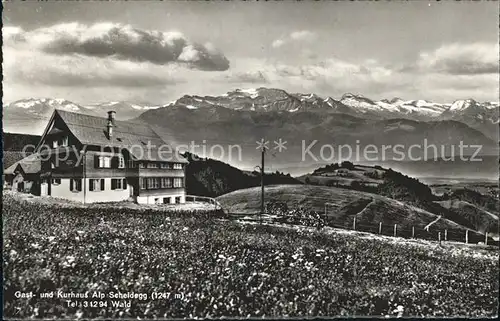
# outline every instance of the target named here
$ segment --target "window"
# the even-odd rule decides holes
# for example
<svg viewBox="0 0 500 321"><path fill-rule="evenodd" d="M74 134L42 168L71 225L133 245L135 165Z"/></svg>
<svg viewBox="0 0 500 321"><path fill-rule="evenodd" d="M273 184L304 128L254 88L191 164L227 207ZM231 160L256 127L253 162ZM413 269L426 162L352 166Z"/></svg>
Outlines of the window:
<svg viewBox="0 0 500 321"><path fill-rule="evenodd" d="M118 168L125 168L125 161L123 156L121 155L119 156L118 157Z"/></svg>
<svg viewBox="0 0 500 321"><path fill-rule="evenodd" d="M147 168L158 168L158 164L157 163L149 162L151 163L147 163Z"/></svg>
<svg viewBox="0 0 500 321"><path fill-rule="evenodd" d="M174 163L173 166L174 169L183 169L183 164L179 163Z"/></svg>
<svg viewBox="0 0 500 321"><path fill-rule="evenodd" d="M114 190L121 190L126 189L127 185L126 180L127 179L121 178L117 179L112 179L111 182L111 189Z"/></svg>
<svg viewBox="0 0 500 321"><path fill-rule="evenodd" d="M97 163L99 168L111 168L111 157L109 156L98 156L97 159Z"/></svg>
<svg viewBox="0 0 500 321"><path fill-rule="evenodd" d="M61 142L61 146L68 146L68 138L69 137L65 136L63 138L62 136Z"/></svg>
<svg viewBox="0 0 500 321"><path fill-rule="evenodd" d="M53 185L57 185L61 184L61 179L59 178L54 178L56 179L52 179L52 183Z"/></svg>
<svg viewBox="0 0 500 321"><path fill-rule="evenodd" d="M159 198L155 198L154 200L155 204L159 204L160 203L159 199L160 200Z"/></svg>
<svg viewBox="0 0 500 321"><path fill-rule="evenodd" d="M147 179L145 178L141 178L140 183L141 181L140 188L141 189L146 189L147 187Z"/></svg>
<svg viewBox="0 0 500 321"><path fill-rule="evenodd" d="M145 164L143 163L139 163L139 168L145 168Z"/></svg>
<svg viewBox="0 0 500 321"><path fill-rule="evenodd" d="M89 182L89 190L92 191L104 191L105 189L105 183L104 179L90 179Z"/></svg>
<svg viewBox="0 0 500 321"><path fill-rule="evenodd" d="M169 163L161 163L161 168L164 169L171 169L171 167Z"/></svg>
<svg viewBox="0 0 500 321"><path fill-rule="evenodd" d="M161 178L161 188L172 188L173 184L173 182L172 178L168 178L164 177L165 178Z"/></svg>
<svg viewBox="0 0 500 321"><path fill-rule="evenodd" d="M58 141L56 140L54 140L52 146L53 144L53 148L57 148L58 146Z"/></svg>
<svg viewBox="0 0 500 321"><path fill-rule="evenodd" d="M174 188L182 188L183 186L183 178L174 178L174 180L173 184Z"/></svg>
<svg viewBox="0 0 500 321"><path fill-rule="evenodd" d="M70 179L70 191L74 192L78 192L82 191L82 180L80 179Z"/></svg>
<svg viewBox="0 0 500 321"><path fill-rule="evenodd" d="M156 189L160 188L160 178L148 178L148 182L147 187L149 189Z"/></svg>
<svg viewBox="0 0 500 321"><path fill-rule="evenodd" d="M136 168L136 164L133 160L129 160L128 163L128 167L131 168Z"/></svg>

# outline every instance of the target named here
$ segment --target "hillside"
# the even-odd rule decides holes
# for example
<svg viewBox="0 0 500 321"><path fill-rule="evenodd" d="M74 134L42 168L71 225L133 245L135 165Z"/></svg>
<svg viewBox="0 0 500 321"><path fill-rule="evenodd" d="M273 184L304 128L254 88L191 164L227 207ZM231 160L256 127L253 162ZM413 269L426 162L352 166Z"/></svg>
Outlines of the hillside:
<svg viewBox="0 0 500 321"><path fill-rule="evenodd" d="M3 147L3 151L2 164L4 169L8 168L8 167L27 156L22 151L24 147L30 145L35 146L39 143L40 136L34 135L21 134L7 133L3 133L3 142L2 140ZM28 152L33 149L31 149L26 151Z"/></svg>
<svg viewBox="0 0 500 321"><path fill-rule="evenodd" d="M261 185L260 178L260 173L256 172L248 173L242 171L223 162L214 159L193 157L190 153L183 154L189 161L186 171L186 178L187 194L204 196L215 197L240 189L257 186ZM264 185L279 184L301 184L298 180L282 173L277 172L275 173L266 173L264 176Z"/></svg>
<svg viewBox="0 0 500 321"><path fill-rule="evenodd" d="M30 145L36 146L38 143L41 137L37 135L21 134L11 133L7 133L3 132L3 142L2 140L3 147L3 151L22 151L25 146Z"/></svg>
<svg viewBox="0 0 500 321"><path fill-rule="evenodd" d="M469 222L478 232L483 233L487 232L491 234L498 235L499 233L499 221L498 212L494 213L487 211L482 208L470 203L465 201L455 200L439 201L438 203L442 206L448 209L452 209L453 211L457 213Z"/></svg>
<svg viewBox="0 0 500 321"><path fill-rule="evenodd" d="M350 162L344 162L340 164L336 163L330 164L316 169L310 174L306 174L299 177L297 179L304 183L315 185L342 187L361 186L374 188L383 183L383 176L386 170L381 167L366 166L360 165L355 165Z"/></svg>
<svg viewBox="0 0 500 321"><path fill-rule="evenodd" d="M456 199L468 202L486 210L495 213L500 213L500 205L498 201L498 198L491 195L485 195L470 189L464 188L460 189L454 191L448 198L452 199Z"/></svg>
<svg viewBox="0 0 500 321"><path fill-rule="evenodd" d="M371 192L402 201L409 202L418 203L422 201L432 201L436 198L428 186L416 179L396 171L379 166L369 166L354 164L348 161L332 164L316 169L310 174L303 175L297 179L307 184L333 186Z"/></svg>
<svg viewBox="0 0 500 321"><path fill-rule="evenodd" d="M470 219L480 214L471 214L469 206L464 208L448 206L440 200L455 199L467 201L478 206L479 213L490 212L497 216L499 212L499 205L495 198L470 190L457 190L451 195L438 196L434 195L431 188L417 179L393 170L384 168L380 166L369 166L355 165L350 162L344 162L340 164L332 164L316 169L312 174L304 175L298 179L307 184L333 186L374 193L389 198L407 203L448 219L465 227L483 233L484 229L483 223L477 223L480 219Z"/></svg>
<svg viewBox="0 0 500 321"><path fill-rule="evenodd" d="M383 225L386 232L392 233L393 224L398 224L398 230L401 235L411 235L411 229L415 226L416 236L437 239L437 232L447 230L450 239L454 238L461 241L465 238L465 227L445 218L438 219L438 215L408 204L376 194L331 187L304 185L276 185L265 188L265 198L266 204L273 202L285 202L289 208L301 207L313 210L326 215L326 219L329 225L344 227L351 227L355 216L358 225L358 229L377 233L380 221ZM260 212L260 188L249 188L223 195L217 198L225 210L231 213L256 214ZM471 231L469 240L484 241L484 236ZM431 226L429 234L422 229L434 220L438 221Z"/></svg>

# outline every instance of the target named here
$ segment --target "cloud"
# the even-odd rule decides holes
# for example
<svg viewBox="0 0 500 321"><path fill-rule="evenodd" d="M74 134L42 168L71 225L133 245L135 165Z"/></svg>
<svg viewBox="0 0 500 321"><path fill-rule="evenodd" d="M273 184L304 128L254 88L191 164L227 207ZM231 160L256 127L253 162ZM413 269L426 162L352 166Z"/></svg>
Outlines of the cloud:
<svg viewBox="0 0 500 321"><path fill-rule="evenodd" d="M421 53L416 64L417 69L424 72L431 72L448 74L453 75L499 74L499 47L498 43L483 43L461 44L456 43L442 46L433 51Z"/></svg>
<svg viewBox="0 0 500 321"><path fill-rule="evenodd" d="M66 23L27 31L14 27L8 27L7 36L4 35L4 41L11 45L19 45L23 43L24 47L50 54L59 56L74 55L102 58L112 58L118 60L138 62L147 62L157 65L163 65L173 63L185 65L191 68L206 71L223 71L229 69L229 60L211 44L203 45L189 41L182 33L174 31L170 32L143 30L127 25L112 23L97 23L89 26L78 23Z"/></svg>
<svg viewBox="0 0 500 321"><path fill-rule="evenodd" d="M22 28L13 26L6 26L2 28L2 39L4 43L9 42L15 42L13 43L20 42L24 42L25 40L24 35L23 37L24 31Z"/></svg>
<svg viewBox="0 0 500 321"><path fill-rule="evenodd" d="M80 55L70 55L57 56L45 54L35 54L28 50L14 50L10 48L4 48L4 80L9 84L15 83L30 86L37 86L41 85L59 87L99 87L103 88L116 87L132 88L161 87L178 83L184 81L175 76L177 67L172 65L164 65L160 66L147 62L133 62L121 60L104 59Z"/></svg>
<svg viewBox="0 0 500 321"><path fill-rule="evenodd" d="M307 30L304 30L300 31L296 31L291 33L290 35L290 39L297 40L302 40L313 39L315 36L316 35L312 32Z"/></svg>
<svg viewBox="0 0 500 321"><path fill-rule="evenodd" d="M278 39L274 40L271 44L273 48L278 48L291 43L295 42L308 41L313 40L316 36L316 34L310 31L306 30L302 30L300 31L295 31L291 33L285 37Z"/></svg>
<svg viewBox="0 0 500 321"><path fill-rule="evenodd" d="M286 43L285 40L279 39L272 41L272 47L277 48L281 47L282 46Z"/></svg>
<svg viewBox="0 0 500 321"><path fill-rule="evenodd" d="M258 71L239 72L232 75L227 75L225 76L225 80L226 80L233 83L238 83L259 84L263 84L268 83L268 79L265 76L262 71L256 70Z"/></svg>
<svg viewBox="0 0 500 321"><path fill-rule="evenodd" d="M373 99L393 98L397 96L406 99L426 99L441 102L452 102L457 99L469 98L471 97L480 101L489 101L498 100L498 74L473 74L457 75L446 73L423 72L423 70L411 69L403 70L397 66L386 65L376 60L369 59L356 63L336 58L328 58L320 61L300 65L283 63L271 63L265 60L258 62L254 61L241 65L235 63L232 73L226 77L229 82L237 84L241 87L261 83L267 86L279 88L294 92L310 92L340 98L345 92L357 92Z"/></svg>

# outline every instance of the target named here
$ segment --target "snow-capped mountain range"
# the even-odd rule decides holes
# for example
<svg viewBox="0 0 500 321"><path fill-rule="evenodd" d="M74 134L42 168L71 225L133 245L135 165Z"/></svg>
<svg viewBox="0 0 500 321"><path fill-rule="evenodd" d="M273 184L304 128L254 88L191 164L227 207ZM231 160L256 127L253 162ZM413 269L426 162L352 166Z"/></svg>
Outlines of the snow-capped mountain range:
<svg viewBox="0 0 500 321"><path fill-rule="evenodd" d="M117 119L131 119L136 118L146 111L161 108L182 107L194 110L202 108L224 107L237 111L270 112L288 112L292 113L305 112L340 113L348 114L362 118L381 119L400 118L423 121L457 120L483 132L490 137L498 137L498 119L500 107L498 102L478 102L472 99L459 100L449 103L440 103L423 100L406 100L399 98L375 100L359 95L349 93L345 94L338 100L331 97L322 97L315 94L291 93L278 89L261 87L253 89L237 89L218 96L185 95L178 99L167 104L142 104L126 102L109 102L86 105L82 105L63 99L52 99L48 98L34 99L25 99L13 102L4 106L4 123L5 131L20 122L32 122L36 119L47 119L54 109L58 109L105 117L107 110L115 110Z"/></svg>

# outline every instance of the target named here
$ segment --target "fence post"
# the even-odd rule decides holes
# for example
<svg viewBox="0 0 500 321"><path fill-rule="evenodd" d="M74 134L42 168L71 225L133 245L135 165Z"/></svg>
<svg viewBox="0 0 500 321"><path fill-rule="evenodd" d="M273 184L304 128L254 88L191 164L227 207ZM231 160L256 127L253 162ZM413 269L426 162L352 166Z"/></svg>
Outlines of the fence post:
<svg viewBox="0 0 500 321"><path fill-rule="evenodd" d="M415 238L415 230L413 225L412 228L412 238Z"/></svg>
<svg viewBox="0 0 500 321"><path fill-rule="evenodd" d="M465 241L467 245L469 243L468 238L468 230L466 230L465 237Z"/></svg>
<svg viewBox="0 0 500 321"><path fill-rule="evenodd" d="M441 244L441 232L438 232L438 239L440 246Z"/></svg>
<svg viewBox="0 0 500 321"><path fill-rule="evenodd" d="M380 222L379 225L379 234L381 234L382 228L382 222Z"/></svg>
<svg viewBox="0 0 500 321"><path fill-rule="evenodd" d="M447 241L447 229L445 229L444 234L444 241Z"/></svg>
<svg viewBox="0 0 500 321"><path fill-rule="evenodd" d="M356 230L356 217L354 217L353 224L353 230Z"/></svg>
<svg viewBox="0 0 500 321"><path fill-rule="evenodd" d="M394 224L394 237L396 237L397 233L397 224Z"/></svg>
<svg viewBox="0 0 500 321"><path fill-rule="evenodd" d="M488 243L488 232L485 232L485 245L489 244Z"/></svg>

